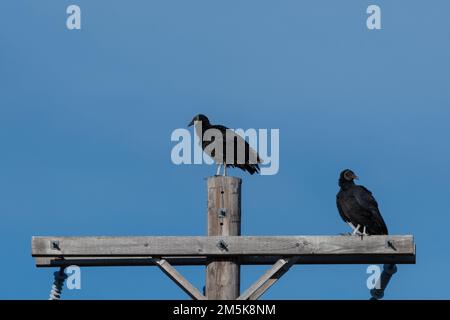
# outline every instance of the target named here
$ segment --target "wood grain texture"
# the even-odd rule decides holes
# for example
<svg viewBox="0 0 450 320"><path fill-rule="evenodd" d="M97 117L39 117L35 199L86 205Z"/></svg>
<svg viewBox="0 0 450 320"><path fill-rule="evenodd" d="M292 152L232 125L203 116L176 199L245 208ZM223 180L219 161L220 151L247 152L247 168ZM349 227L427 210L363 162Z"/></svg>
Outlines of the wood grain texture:
<svg viewBox="0 0 450 320"><path fill-rule="evenodd" d="M196 300L206 300L206 297L198 291L199 290L195 287L183 276L169 263L164 259L155 259L155 262L164 273L171 279L186 293L192 298Z"/></svg>
<svg viewBox="0 0 450 320"><path fill-rule="evenodd" d="M240 236L241 230L241 179L235 177L225 176L216 176L208 178L207 182L208 198L208 209L207 214L208 236L220 236L214 243L215 247L221 252L228 252L229 243L221 237L236 236ZM208 299L221 300L230 300L235 299L239 296L240 290L240 265L235 257L231 257L226 260L209 257L206 266L206 295Z"/></svg>
<svg viewBox="0 0 450 320"><path fill-rule="evenodd" d="M280 256L297 255L307 257L318 257L319 261L321 256L361 257L374 256L407 256L414 260L415 256L415 246L413 236L409 235L391 235L387 236L367 236L363 237L357 236L197 236L179 237L169 236L115 237L32 237L32 256L37 257L145 257L180 256L219 256L232 258L234 256ZM221 240L227 245L226 251L217 246ZM52 244L57 242L57 248Z"/></svg>

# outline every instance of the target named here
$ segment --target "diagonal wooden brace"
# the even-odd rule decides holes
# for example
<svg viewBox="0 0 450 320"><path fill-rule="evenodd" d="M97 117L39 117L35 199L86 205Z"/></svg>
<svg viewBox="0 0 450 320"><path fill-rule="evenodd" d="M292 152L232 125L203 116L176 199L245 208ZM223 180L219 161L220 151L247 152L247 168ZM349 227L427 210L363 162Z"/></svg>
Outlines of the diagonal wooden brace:
<svg viewBox="0 0 450 320"><path fill-rule="evenodd" d="M192 298L195 300L206 300L206 297L198 291L199 290L195 287L184 277L168 262L164 259L159 259L155 258L154 260L156 265L171 279L185 292Z"/></svg>
<svg viewBox="0 0 450 320"><path fill-rule="evenodd" d="M288 271L293 264L295 264L299 257L291 257L289 258L284 258L280 259L268 270L251 286L240 296L236 300L257 300L261 296L278 280Z"/></svg>

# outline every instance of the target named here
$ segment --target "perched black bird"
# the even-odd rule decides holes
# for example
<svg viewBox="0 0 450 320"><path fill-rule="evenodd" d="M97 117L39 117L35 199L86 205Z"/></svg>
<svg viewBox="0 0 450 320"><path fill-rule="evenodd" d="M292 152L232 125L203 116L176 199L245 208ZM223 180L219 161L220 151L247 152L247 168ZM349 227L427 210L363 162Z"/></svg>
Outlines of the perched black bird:
<svg viewBox="0 0 450 320"><path fill-rule="evenodd" d="M261 163L261 159L255 150L240 136L233 131L226 127L221 125L213 125L206 116L202 114L197 114L188 125L190 126L194 125L196 133L198 136L203 150L207 154L218 164L218 167L216 175L220 175L220 169L223 164L224 168L223 175L226 176L226 167L236 167L251 174L259 173L260 169L258 164Z"/></svg>
<svg viewBox="0 0 450 320"><path fill-rule="evenodd" d="M340 173L339 183L340 189L337 195L337 205L340 215L345 222L350 225L353 230L353 234L359 233L365 235L365 234L374 235L387 235L388 231L385 223L379 211L377 202L370 191L363 186L357 185L354 183L354 179L359 179L349 168Z"/></svg>

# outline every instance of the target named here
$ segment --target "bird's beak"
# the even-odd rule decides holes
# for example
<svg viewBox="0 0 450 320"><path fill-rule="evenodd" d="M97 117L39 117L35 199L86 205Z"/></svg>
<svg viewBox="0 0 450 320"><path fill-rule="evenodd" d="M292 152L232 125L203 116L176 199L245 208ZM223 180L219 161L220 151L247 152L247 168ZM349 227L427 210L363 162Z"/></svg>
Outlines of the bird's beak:
<svg viewBox="0 0 450 320"><path fill-rule="evenodd" d="M189 128L191 126L194 125L194 120L192 120L188 125Z"/></svg>
<svg viewBox="0 0 450 320"><path fill-rule="evenodd" d="M357 175L353 175L353 179L355 180L359 180L359 177Z"/></svg>

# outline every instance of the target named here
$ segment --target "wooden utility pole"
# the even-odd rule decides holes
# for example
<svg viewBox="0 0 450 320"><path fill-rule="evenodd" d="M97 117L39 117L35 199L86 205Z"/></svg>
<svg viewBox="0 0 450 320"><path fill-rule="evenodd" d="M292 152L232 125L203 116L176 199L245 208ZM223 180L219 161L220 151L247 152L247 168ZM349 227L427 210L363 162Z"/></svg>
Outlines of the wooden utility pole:
<svg viewBox="0 0 450 320"><path fill-rule="evenodd" d="M241 179L229 176L214 176L207 179L208 199L208 236L240 236L241 232ZM233 300L239 297L240 293L240 266L237 258L217 257L212 257L207 260L206 269L206 296L208 299L223 300ZM229 243L222 239L219 239L216 246L225 253L229 250Z"/></svg>
<svg viewBox="0 0 450 320"><path fill-rule="evenodd" d="M38 267L53 267L64 268L71 265L87 267L100 266L157 266L193 299L202 300L208 299L251 300L258 299L295 264L386 264L380 280L381 288L370 291L374 299L381 299L391 277L396 271L395 264L414 264L416 260L415 242L412 235L346 236L305 235L295 236L241 236L241 178L226 176L213 176L207 180L208 198L208 236L171 236L107 237L101 236L79 237L60 237L52 236L32 238L32 253ZM203 294L193 285L173 266L206 266L206 288ZM269 269L240 295L240 265L272 265ZM60 271L56 273L51 298L56 300L60 296L63 282Z"/></svg>

